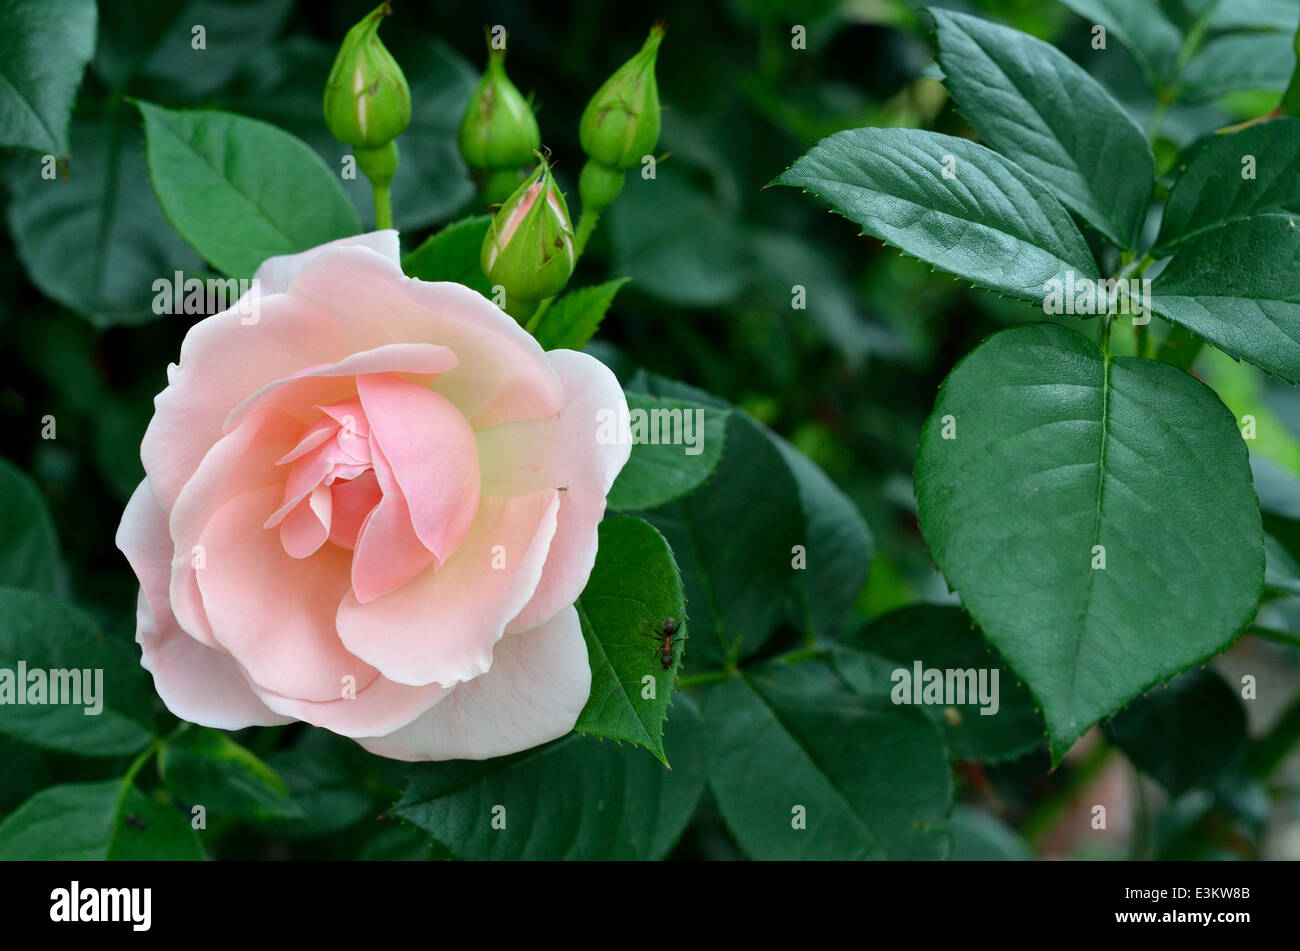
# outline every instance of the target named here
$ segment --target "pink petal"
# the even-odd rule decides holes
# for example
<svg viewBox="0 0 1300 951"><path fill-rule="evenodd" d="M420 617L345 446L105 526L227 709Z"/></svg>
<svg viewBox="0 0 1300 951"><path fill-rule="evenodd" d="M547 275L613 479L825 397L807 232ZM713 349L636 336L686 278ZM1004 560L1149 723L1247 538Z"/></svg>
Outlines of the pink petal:
<svg viewBox="0 0 1300 951"><path fill-rule="evenodd" d="M224 424L228 431L250 412L270 406L275 406L306 419L314 419L319 408L356 397L354 377L360 374L397 372L411 374L425 383L457 366L457 355L446 347L428 343L394 343L354 353L338 361L302 370L290 376L268 382L247 396L231 411Z"/></svg>
<svg viewBox="0 0 1300 951"><path fill-rule="evenodd" d="M276 461L276 465L286 465L294 462L303 456L319 447L333 437L339 429L339 425L333 420L328 418L320 420L309 428L296 446L288 453Z"/></svg>
<svg viewBox="0 0 1300 951"><path fill-rule="evenodd" d="M515 321L478 293L461 285L447 282L428 283L405 277L397 266L352 248L326 252L298 273L290 287L292 293L331 308L341 315L364 314L371 325L367 333L396 340L429 340L448 347L460 358L457 368L438 377L433 387L458 407L476 429L512 420L543 418L559 410L563 391L538 342Z"/></svg>
<svg viewBox="0 0 1300 951"><path fill-rule="evenodd" d="M409 761L492 758L524 750L570 733L590 693L590 665L576 610L572 606L537 628L507 635L496 646L490 670L482 676L457 686L447 697L410 724L385 735L358 739L365 748L382 756Z"/></svg>
<svg viewBox="0 0 1300 951"><path fill-rule="evenodd" d="M267 707L277 712L350 737L388 733L408 724L449 695L451 691L436 684L416 687L398 684L379 676L357 691L353 698L340 697L325 701L309 701L286 697L258 688L258 694Z"/></svg>
<svg viewBox="0 0 1300 951"><path fill-rule="evenodd" d="M492 660L492 647L535 590L555 527L558 495L554 490L511 499L483 499L477 519L454 555L435 569L429 568L401 588L363 605L353 593L344 598L338 612L338 634L348 649L380 670L389 680L415 685L436 682L448 687L487 672Z"/></svg>
<svg viewBox="0 0 1300 951"><path fill-rule="evenodd" d="M200 539L207 552L207 565L197 576L214 639L235 657L253 681L270 691L309 700L330 700L338 695L343 676L351 675L360 689L377 675L374 669L346 651L335 632L334 619L338 604L350 588L350 553L328 545L309 558L297 561L284 551L278 533L261 528L267 515L279 499L279 488L268 487L234 497L213 515Z"/></svg>
<svg viewBox="0 0 1300 951"><path fill-rule="evenodd" d="M232 497L272 485L278 492L284 479L284 469L274 464L295 442L301 434L301 422L280 411L273 409L251 415L237 428L212 446L176 501L171 513L169 527L175 550L171 573L170 598L177 621L189 634L210 647L220 647L213 638L198 586L195 563L206 561L207 551L199 547L202 533L214 513Z"/></svg>
<svg viewBox="0 0 1300 951"><path fill-rule="evenodd" d="M289 717L273 713L256 695L230 656L201 645L175 623L167 598L171 563L171 542L164 513L153 496L148 479L143 480L136 489L126 507L116 540L142 584L137 603L137 642L142 646L142 665L152 674L157 692L172 713L188 721L215 728L233 730L258 725L276 725L289 722Z"/></svg>
<svg viewBox="0 0 1300 951"><path fill-rule="evenodd" d="M400 246L398 232L392 228L364 234L342 238L296 254L275 256L267 259L256 271L255 279L259 281L263 293L279 293L287 290L292 280L302 269L324 253L344 247L363 248L375 253L395 265L400 266Z"/></svg>
<svg viewBox="0 0 1300 951"><path fill-rule="evenodd" d="M382 494L373 471L368 471L349 481L339 482L332 486L333 500L333 516L330 534L331 541L349 550L354 549L362 526L368 514L380 502Z"/></svg>
<svg viewBox="0 0 1300 951"><path fill-rule="evenodd" d="M627 421L626 399L614 374L592 356L559 349L547 354L565 386L566 401L552 438L552 457L546 470L547 478L568 488L559 493L561 501L556 530L543 573L533 597L507 629L512 632L534 628L574 602L585 587L597 552L597 527L604 515L606 494L630 455L630 431L622 432L628 438L608 439L608 419Z"/></svg>
<svg viewBox="0 0 1300 951"><path fill-rule="evenodd" d="M330 489L319 485L280 524L280 538L285 552L295 559L307 558L316 553L329 538L331 523L332 499Z"/></svg>
<svg viewBox="0 0 1300 951"><path fill-rule="evenodd" d="M387 375L358 376L357 390L371 428L372 446L377 444L405 500L416 535L427 549L444 561L455 551L473 521L478 508L480 480L474 431L459 410L442 396L422 386ZM385 474L380 470L381 486Z"/></svg>

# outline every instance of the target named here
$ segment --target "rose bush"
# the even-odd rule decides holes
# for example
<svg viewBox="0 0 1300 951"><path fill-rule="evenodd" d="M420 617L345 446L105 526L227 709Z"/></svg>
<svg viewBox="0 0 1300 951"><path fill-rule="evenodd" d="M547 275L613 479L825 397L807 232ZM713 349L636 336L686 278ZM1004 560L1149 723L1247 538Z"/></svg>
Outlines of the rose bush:
<svg viewBox="0 0 1300 951"><path fill-rule="evenodd" d="M255 275L256 322L247 300L190 328L140 449L146 473L124 513L116 539L139 579L137 639L160 696L174 714L195 723L227 729L303 720L352 738L378 754L406 760L496 757L569 733L591 689L588 657L574 604L592 570L607 491L629 456L629 439L599 442L596 417L603 408L626 420L624 393L612 373L590 356L566 350L546 351L510 317L468 287L410 279L400 271L397 233L383 230L266 261Z"/></svg>

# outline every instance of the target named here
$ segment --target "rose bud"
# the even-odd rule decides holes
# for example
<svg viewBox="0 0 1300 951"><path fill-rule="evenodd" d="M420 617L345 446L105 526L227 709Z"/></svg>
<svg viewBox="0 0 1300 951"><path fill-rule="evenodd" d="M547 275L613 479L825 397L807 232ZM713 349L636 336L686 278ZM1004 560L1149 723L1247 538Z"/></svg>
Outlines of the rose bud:
<svg viewBox="0 0 1300 951"><path fill-rule="evenodd" d="M575 267L574 234L566 203L551 173L549 165L544 159L497 212L490 225L482 247L481 262L483 272L492 283L506 288L506 312L519 318L526 317L536 303L557 294L564 288Z"/></svg>
<svg viewBox="0 0 1300 951"><path fill-rule="evenodd" d="M386 1L369 14L346 34L327 81L324 97L324 112L327 125L332 135L341 142L358 148L373 149L386 145L406 129L411 118L411 99L408 84L400 68L378 37L379 24L392 10Z"/></svg>
<svg viewBox="0 0 1300 951"><path fill-rule="evenodd" d="M604 83L586 106L580 124L580 140L583 151L595 162L615 171L625 171L639 163L642 156L651 152L658 141L660 128L660 108L655 71L657 52L664 34L663 25L655 24L642 49L622 66Z"/></svg>
<svg viewBox="0 0 1300 951"><path fill-rule="evenodd" d="M539 126L528 102L506 75L504 64L505 54L503 50L490 50L488 65L477 88L471 96L459 132L459 146L464 160L470 168L483 171L516 170L530 162L533 153L540 148L541 140Z"/></svg>

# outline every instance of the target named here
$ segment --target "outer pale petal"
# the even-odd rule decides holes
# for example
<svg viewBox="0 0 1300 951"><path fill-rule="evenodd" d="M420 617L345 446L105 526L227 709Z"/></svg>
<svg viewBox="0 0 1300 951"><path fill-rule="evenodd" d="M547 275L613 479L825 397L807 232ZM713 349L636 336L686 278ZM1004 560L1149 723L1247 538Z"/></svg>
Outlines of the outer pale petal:
<svg viewBox="0 0 1300 951"><path fill-rule="evenodd" d="M539 627L506 636L496 645L493 663L487 674L456 687L448 696L410 724L385 736L358 739L365 748L381 756L410 761L460 759L484 759L510 754L559 738L571 731L590 693L590 665L576 610L570 607Z"/></svg>
<svg viewBox="0 0 1300 951"><path fill-rule="evenodd" d="M596 359L577 352L560 350L547 353L565 387L565 406L552 424L550 456L541 474L566 488L562 493L556 531L537 591L508 628L511 633L535 627L574 602L586 585L596 558L598 525L604 515L606 495L630 455L630 433L625 431L610 439L614 427L627 421L626 399L615 375ZM528 473L516 470L513 479L524 480Z"/></svg>
<svg viewBox="0 0 1300 951"><path fill-rule="evenodd" d="M295 255L269 259L255 275L257 285L235 307L194 324L186 335L178 363L168 367L168 385L155 399L155 412L140 448L145 469L164 508L169 508L205 453L220 438L225 417L238 403L266 383L285 377L305 368L340 360L355 352L388 343L427 339L419 336L384 337L366 326L367 312L342 314L317 302L296 299L284 293L291 279L320 255L345 252L397 268L397 233L389 231L347 238ZM242 303L255 291L258 305L255 323Z"/></svg>
<svg viewBox="0 0 1300 951"><path fill-rule="evenodd" d="M451 348L459 360L457 368L438 377L433 388L457 406L475 428L521 419L539 419L559 411L564 392L540 345L516 321L478 293L459 284L423 282L404 276L398 267L372 254L346 248L324 253L303 269L289 287L294 297L313 301L335 310L344 321L352 314L363 314L367 322L366 335L394 341L424 340Z"/></svg>
<svg viewBox="0 0 1300 951"><path fill-rule="evenodd" d="M259 699L230 656L196 642L176 624L166 599L170 569L171 543L164 514L154 499L147 478L138 486L126 508L116 541L142 583L137 605L137 642L142 646L142 666L151 672L159 696L175 715L191 722L220 729L239 729L256 725L276 725L289 722L291 718L274 713Z"/></svg>
<svg viewBox="0 0 1300 951"><path fill-rule="evenodd" d="M477 518L458 550L443 564L429 568L401 588L363 604L349 592L338 609L338 632L346 648L395 682L413 685L436 683L448 686L480 676L492 665L492 647L535 590L555 527L558 494L553 490L506 500L484 498Z"/></svg>
<svg viewBox="0 0 1300 951"><path fill-rule="evenodd" d="M433 684L418 687L396 684L380 676L356 692L355 697L320 701L309 701L281 696L252 684L253 688L269 708L281 714L325 728L344 736L355 737L389 733L410 723L451 694L451 689Z"/></svg>

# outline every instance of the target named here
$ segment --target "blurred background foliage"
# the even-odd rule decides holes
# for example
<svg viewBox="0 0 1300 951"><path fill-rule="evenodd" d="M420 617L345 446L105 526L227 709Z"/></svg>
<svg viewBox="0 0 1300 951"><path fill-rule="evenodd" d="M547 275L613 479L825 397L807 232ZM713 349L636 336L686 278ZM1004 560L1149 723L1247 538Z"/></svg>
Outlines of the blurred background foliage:
<svg viewBox="0 0 1300 951"><path fill-rule="evenodd" d="M668 24L658 70L664 117L657 182L632 177L584 256L574 286L631 275L592 349L625 376L640 367L697 385L742 406L816 460L862 509L878 548L857 608L861 623L916 601L954 602L921 545L910 480L918 436L938 384L956 360L1001 325L1045 318L1035 309L971 289L881 245L795 190L764 186L825 134L865 125L912 126L971 136L935 77L927 23L904 0L663 0L649 5L567 0L543 3L398 0L383 38L410 80L414 111L392 196L407 251L447 221L484 210L455 148L456 129L484 59L483 28L499 22L510 28L508 73L533 102L562 187L576 194L579 113L596 86L638 48L653 18ZM38 155L8 153L0 254L0 414L6 458L32 477L51 510L67 576L47 580L125 642L133 637L136 582L112 541L122 507L141 475L139 442L192 317L152 315L152 281L203 266L164 219L146 179L139 117L124 96L171 106L220 108L267 120L303 138L335 169L348 149L331 139L320 114L323 85L342 34L372 7L372 0L101 0L98 46L77 100L67 159L77 178L61 190L40 187ZM1257 625L1275 638L1245 638L1209 670L1179 679L1088 737L1055 773L1043 751L1001 765L957 763L958 799L952 822L956 857L1247 857L1300 855L1300 772L1294 762L1268 785L1243 761L1242 728L1261 734L1281 715L1298 668L1300 568L1271 559L1270 596ZM399 794L404 765L380 760L325 732L294 727L253 732L244 741L282 775L306 816L239 827L220 839L217 857L435 857L423 834L406 825L370 822ZM1154 149L1165 186L1181 150L1209 131L1272 109L1288 79L1286 3L1234 2L1257 45L1191 66L1199 101L1167 110ZM1256 414L1260 436L1251 446L1271 533L1300 540L1300 397L1293 388L1207 349L1197 365L1238 415ZM1090 25L1061 4L1037 0L951 3L1054 42L1077 61L1102 64L1097 76L1143 124L1164 110L1118 42L1108 56L1087 58ZM0 738L0 815L48 783L119 775L121 764L45 754ZM720 858L739 854L708 799L675 855ZM1105 836L1067 834L1100 794L1120 805ZM1179 26L1189 27L1205 0L1171 0L1160 5ZM1259 676L1261 700L1243 705L1234 686L1243 672ZM187 42L191 23L206 25L208 50L196 67ZM374 221L367 184L344 182L367 224ZM793 285L806 288L806 311L791 308ZM791 49L794 26L806 28L807 50ZM44 416L56 418L57 439L40 438Z"/></svg>

